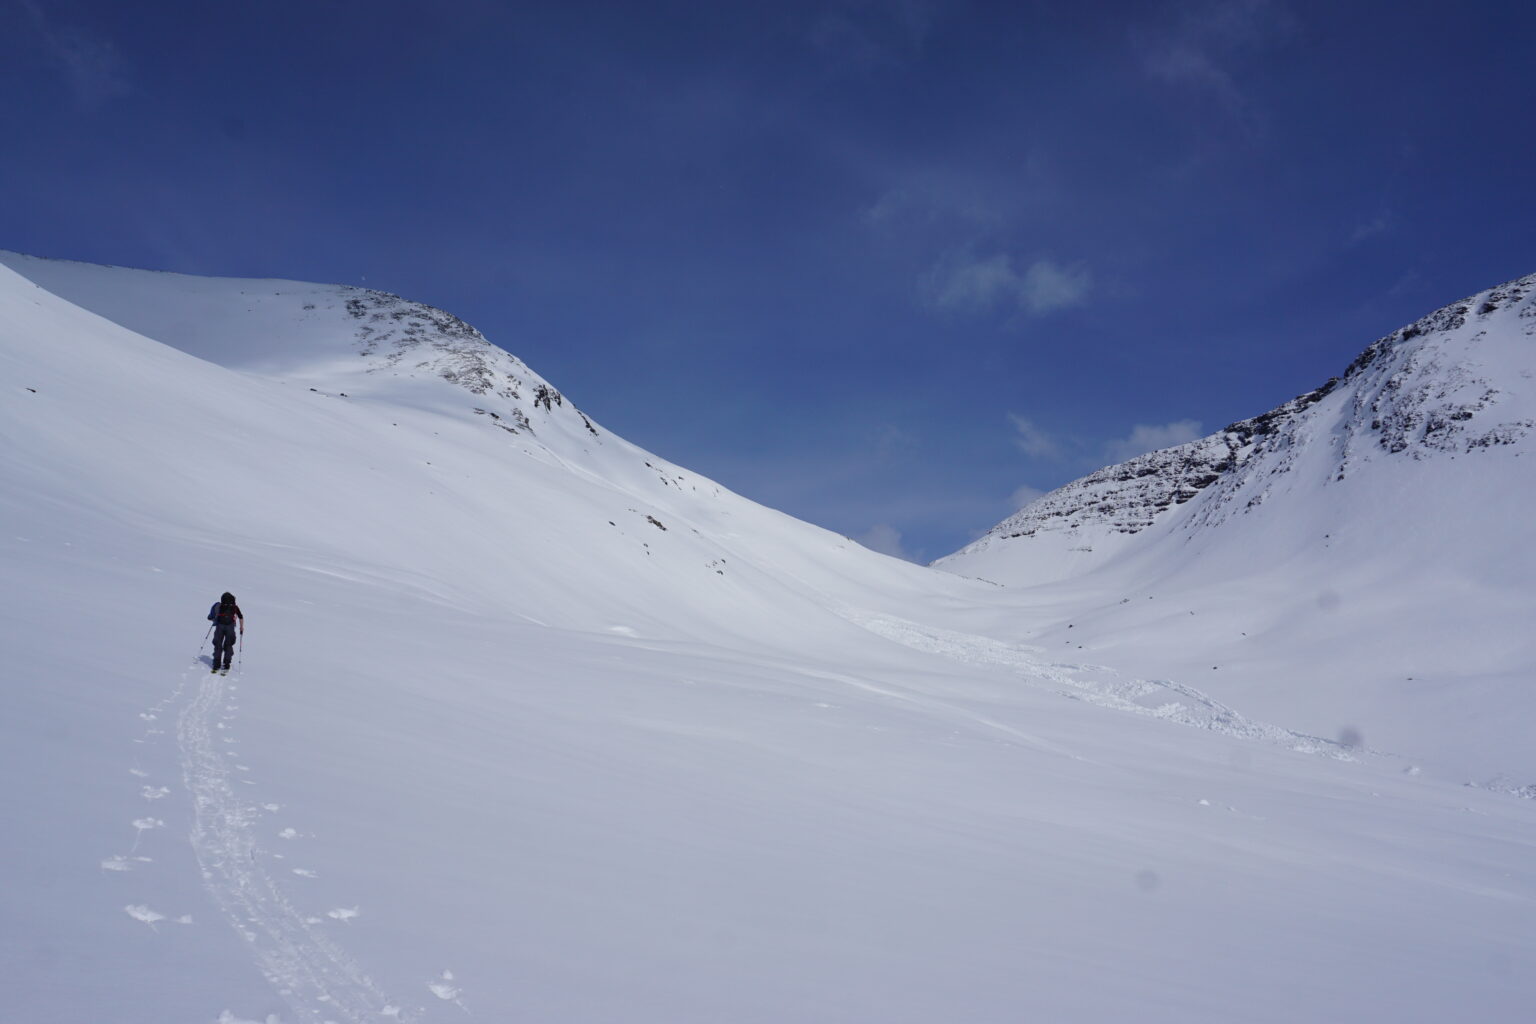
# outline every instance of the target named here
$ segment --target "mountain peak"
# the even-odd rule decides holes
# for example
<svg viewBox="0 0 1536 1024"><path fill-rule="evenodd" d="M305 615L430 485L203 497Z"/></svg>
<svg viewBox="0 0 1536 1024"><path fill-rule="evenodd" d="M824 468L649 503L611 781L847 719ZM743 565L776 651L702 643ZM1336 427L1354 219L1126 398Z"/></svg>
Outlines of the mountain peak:
<svg viewBox="0 0 1536 1024"><path fill-rule="evenodd" d="M1206 437L1108 466L1036 499L972 544L938 563L943 568L994 577L998 552L1019 563L1014 578L1036 581L1066 577L1094 567L1126 546L1124 539L1178 518L1189 528L1218 525L1269 500L1307 446L1327 448L1329 456L1310 468L1321 480L1342 481L1371 461L1393 455L1416 460L1498 450L1517 455L1536 424L1536 403L1517 387L1536 374L1530 337L1536 333L1536 277L1534 273L1450 304L1373 342L1337 377L1258 416L1236 422ZM1016 550L1024 544L1038 549L1031 555ZM1190 503L1192 510L1180 518L1176 511Z"/></svg>
<svg viewBox="0 0 1536 1024"><path fill-rule="evenodd" d="M0 252L0 262L49 292L121 326L195 356L226 367L309 386L318 392L357 398L373 396L484 416L502 430L536 433L544 423L557 420L579 438L598 439L599 429L550 383L460 317L433 306L376 289L272 279L215 278L96 265Z"/></svg>

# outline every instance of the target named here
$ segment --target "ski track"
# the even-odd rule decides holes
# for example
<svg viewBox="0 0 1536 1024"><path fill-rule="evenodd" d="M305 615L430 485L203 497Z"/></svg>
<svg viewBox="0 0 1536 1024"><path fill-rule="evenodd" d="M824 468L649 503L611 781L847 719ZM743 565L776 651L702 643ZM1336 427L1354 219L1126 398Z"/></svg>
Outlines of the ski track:
<svg viewBox="0 0 1536 1024"><path fill-rule="evenodd" d="M291 904L276 881L260 865L253 826L262 811L239 798L231 781L228 760L218 741L219 712L225 707L227 677L208 673L179 716L177 733L184 781L193 801L194 813L191 841L206 887L229 921L251 946L257 966L301 1019L323 1024L395 1024L416 1019L383 994L363 969Z"/></svg>
<svg viewBox="0 0 1536 1024"><path fill-rule="evenodd" d="M1014 645L977 635L927 626L895 617L842 607L839 614L869 631L905 646L967 664L1004 667L1022 679L1046 686L1061 696L1116 710L1220 733L1277 744L1299 752L1349 760L1378 752L1348 748L1336 742L1250 719L1195 688L1169 680L1121 679L1109 667L1045 661L1040 649Z"/></svg>

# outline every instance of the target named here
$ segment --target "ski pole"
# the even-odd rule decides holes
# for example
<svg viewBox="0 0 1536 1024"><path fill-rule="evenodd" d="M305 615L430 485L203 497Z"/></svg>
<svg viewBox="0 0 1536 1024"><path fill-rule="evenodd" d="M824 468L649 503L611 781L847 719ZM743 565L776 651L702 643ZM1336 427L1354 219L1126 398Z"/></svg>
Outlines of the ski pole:
<svg viewBox="0 0 1536 1024"><path fill-rule="evenodd" d="M199 648L198 655L200 658L203 647L206 646L208 640L215 626L211 624Z"/></svg>

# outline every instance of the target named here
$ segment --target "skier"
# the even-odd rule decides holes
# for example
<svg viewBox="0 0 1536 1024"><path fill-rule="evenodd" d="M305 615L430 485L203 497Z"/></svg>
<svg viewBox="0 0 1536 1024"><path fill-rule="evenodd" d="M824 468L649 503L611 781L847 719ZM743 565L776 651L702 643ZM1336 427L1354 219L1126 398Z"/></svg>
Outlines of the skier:
<svg viewBox="0 0 1536 1024"><path fill-rule="evenodd" d="M213 634L214 644L211 671L218 672L221 668L226 675L230 666L236 642L236 624L238 620L240 636L243 636L243 615L232 594L225 592L209 611L208 620L215 623Z"/></svg>

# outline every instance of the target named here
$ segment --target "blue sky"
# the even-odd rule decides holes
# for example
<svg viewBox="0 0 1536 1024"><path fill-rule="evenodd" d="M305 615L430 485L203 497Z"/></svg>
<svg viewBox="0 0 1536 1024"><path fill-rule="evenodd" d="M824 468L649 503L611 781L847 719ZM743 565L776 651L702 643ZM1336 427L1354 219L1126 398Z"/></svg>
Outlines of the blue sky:
<svg viewBox="0 0 1536 1024"><path fill-rule="evenodd" d="M1518 3L1081 2L951 3L923 0L601 3L113 2L0 0L0 249L192 273L366 284L451 310L524 359L610 430L755 499L889 551L924 560L953 551L1034 495L1133 454L1211 432L1321 384L1375 338L1437 306L1536 268L1534 8Z"/></svg>

